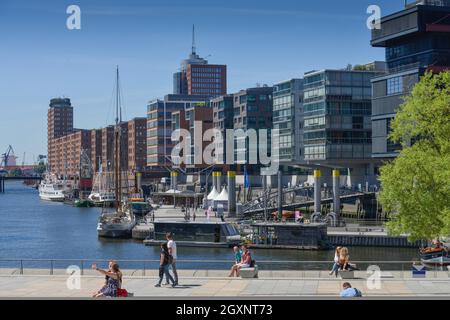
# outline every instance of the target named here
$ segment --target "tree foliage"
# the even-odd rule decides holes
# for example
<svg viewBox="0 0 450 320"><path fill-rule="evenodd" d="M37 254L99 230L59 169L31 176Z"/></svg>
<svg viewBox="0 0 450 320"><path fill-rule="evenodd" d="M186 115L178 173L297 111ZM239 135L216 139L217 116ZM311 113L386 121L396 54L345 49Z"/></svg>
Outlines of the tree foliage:
<svg viewBox="0 0 450 320"><path fill-rule="evenodd" d="M380 200L385 209L393 213L393 217L388 226L393 234L408 234L410 240L429 239L450 235L450 72L444 72L436 75L428 73L422 77L420 82L413 89L411 95L406 97L391 125L392 131L390 139L395 142L400 142L403 147L398 157L381 168L381 178L382 190L380 194Z"/></svg>

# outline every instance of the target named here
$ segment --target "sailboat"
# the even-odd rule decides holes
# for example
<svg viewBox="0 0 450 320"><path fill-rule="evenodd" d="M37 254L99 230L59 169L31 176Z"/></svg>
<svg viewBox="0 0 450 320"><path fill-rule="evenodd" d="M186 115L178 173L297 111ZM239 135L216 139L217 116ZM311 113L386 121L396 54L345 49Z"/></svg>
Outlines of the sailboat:
<svg viewBox="0 0 450 320"><path fill-rule="evenodd" d="M103 173L100 164L100 168L95 178L93 188L91 192L87 198L96 206L100 206L102 207L107 206L111 206L116 201L115 194L111 185L110 180L111 173L109 172Z"/></svg>
<svg viewBox="0 0 450 320"><path fill-rule="evenodd" d="M121 119L119 119L120 98L119 83L119 70L117 66L116 73L116 118L114 132L114 187L115 195L114 208L112 212L108 212L104 207L97 226L98 237L119 238L131 238L132 230L137 223L131 207L128 201L123 201L122 192L123 191L122 184L121 159L121 126L120 128Z"/></svg>

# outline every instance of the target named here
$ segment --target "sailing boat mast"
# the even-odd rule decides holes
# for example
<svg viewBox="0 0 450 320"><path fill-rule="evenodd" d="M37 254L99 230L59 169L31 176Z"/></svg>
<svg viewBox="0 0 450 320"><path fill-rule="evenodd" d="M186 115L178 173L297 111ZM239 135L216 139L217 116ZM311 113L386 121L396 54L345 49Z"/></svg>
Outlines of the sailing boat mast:
<svg viewBox="0 0 450 320"><path fill-rule="evenodd" d="M115 186L115 190L116 208L120 208L121 196L121 186L120 169L121 171L120 164L120 134L119 111L119 69L117 65L116 72L116 109L115 128L114 137L115 149L114 147L115 153L114 162Z"/></svg>

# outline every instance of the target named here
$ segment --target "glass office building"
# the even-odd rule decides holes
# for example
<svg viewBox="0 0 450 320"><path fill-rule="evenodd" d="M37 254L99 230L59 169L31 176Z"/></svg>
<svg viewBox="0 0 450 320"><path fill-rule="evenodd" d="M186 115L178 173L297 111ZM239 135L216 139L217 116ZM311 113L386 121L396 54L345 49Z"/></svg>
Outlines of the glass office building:
<svg viewBox="0 0 450 320"><path fill-rule="evenodd" d="M372 150L371 141L371 78L377 74L376 68L385 65L376 63L362 71L353 69L341 70L325 70L306 73L304 79L303 124L303 153L305 162L337 164L341 163L349 166L354 161L370 159Z"/></svg>
<svg viewBox="0 0 450 320"><path fill-rule="evenodd" d="M281 82L274 85L273 90L273 128L279 130L279 144L273 147L279 149L280 163L298 163L302 161L303 151L301 147L303 144L303 112L302 108L303 96L303 79L293 79Z"/></svg>
<svg viewBox="0 0 450 320"><path fill-rule="evenodd" d="M372 111L373 144L372 153L373 158L387 159L395 157L400 149L400 145L392 142L388 138L391 130L390 125L399 107L403 102L403 97L409 94L422 75L427 71L436 73L448 69L450 65L450 1L443 0L417 1L413 4L409 4L401 11L382 18L381 29L375 29L372 33L372 46L386 48L386 60L388 68L388 73L372 79L373 90Z"/></svg>

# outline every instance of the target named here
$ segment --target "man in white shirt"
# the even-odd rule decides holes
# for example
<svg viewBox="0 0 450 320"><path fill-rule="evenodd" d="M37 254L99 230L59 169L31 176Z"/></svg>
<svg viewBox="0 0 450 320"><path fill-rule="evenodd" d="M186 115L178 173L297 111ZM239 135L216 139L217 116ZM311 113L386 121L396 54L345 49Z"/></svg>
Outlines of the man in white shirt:
<svg viewBox="0 0 450 320"><path fill-rule="evenodd" d="M166 238L168 242L167 244L169 252L169 253L172 257L172 261L171 266L173 271L174 277L175 282L174 285L178 285L178 276L176 268L177 252L176 242L175 242L173 238L173 234L170 232L169 231L166 235Z"/></svg>

